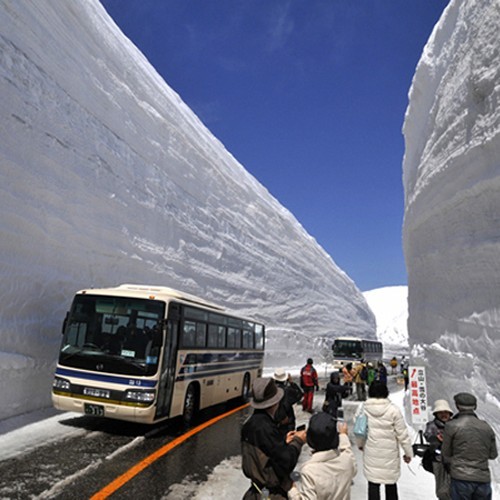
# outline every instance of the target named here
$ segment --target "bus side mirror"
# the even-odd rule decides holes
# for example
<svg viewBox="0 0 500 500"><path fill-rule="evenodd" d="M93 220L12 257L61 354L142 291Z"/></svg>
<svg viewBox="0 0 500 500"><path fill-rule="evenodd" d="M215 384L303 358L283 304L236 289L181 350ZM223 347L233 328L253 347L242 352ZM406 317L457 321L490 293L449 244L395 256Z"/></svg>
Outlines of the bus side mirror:
<svg viewBox="0 0 500 500"><path fill-rule="evenodd" d="M63 335L66 329L68 319L69 315L69 311L67 311L66 315L64 320L63 321L61 334L62 333Z"/></svg>

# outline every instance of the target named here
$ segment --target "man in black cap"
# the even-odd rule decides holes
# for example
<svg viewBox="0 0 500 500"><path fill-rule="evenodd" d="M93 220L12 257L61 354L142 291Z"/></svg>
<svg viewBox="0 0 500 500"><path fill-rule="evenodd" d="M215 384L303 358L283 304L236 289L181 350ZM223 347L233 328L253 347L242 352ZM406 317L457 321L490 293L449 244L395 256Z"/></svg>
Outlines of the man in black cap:
<svg viewBox="0 0 500 500"><path fill-rule="evenodd" d="M459 412L444 427L442 454L443 463L449 467L451 478L451 500L491 500L492 496L491 481L488 460L493 460L498 456L494 431L488 423L479 419L475 413L477 402L475 395L467 393L459 393L454 396L455 404Z"/></svg>
<svg viewBox="0 0 500 500"><path fill-rule="evenodd" d="M278 405L284 394L283 389L277 387L273 379L265 378L257 378L252 385L253 395L250 405L255 409L250 418L244 423L241 434L242 450L242 466L245 476L252 480L252 484L245 494L244 500L256 500L262 498L262 490L267 489L272 499L287 499L287 493L293 484L290 475L296 465L303 445L306 441L306 431L292 431L283 437L274 418Z"/></svg>

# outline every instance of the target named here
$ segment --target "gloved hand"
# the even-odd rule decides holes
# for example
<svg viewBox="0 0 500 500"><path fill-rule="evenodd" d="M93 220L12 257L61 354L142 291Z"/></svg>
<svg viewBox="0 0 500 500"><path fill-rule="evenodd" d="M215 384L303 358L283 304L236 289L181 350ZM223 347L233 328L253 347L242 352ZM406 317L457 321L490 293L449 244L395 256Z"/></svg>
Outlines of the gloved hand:
<svg viewBox="0 0 500 500"><path fill-rule="evenodd" d="M317 392L318 390L319 392L319 386L315 386Z"/></svg>

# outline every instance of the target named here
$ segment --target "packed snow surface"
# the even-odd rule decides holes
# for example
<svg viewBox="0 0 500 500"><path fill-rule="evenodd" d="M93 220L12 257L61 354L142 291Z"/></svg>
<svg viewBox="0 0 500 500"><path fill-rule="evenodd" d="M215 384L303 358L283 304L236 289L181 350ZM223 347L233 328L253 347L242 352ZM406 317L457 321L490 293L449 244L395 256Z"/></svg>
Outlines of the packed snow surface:
<svg viewBox="0 0 500 500"><path fill-rule="evenodd" d="M132 283L162 285L198 295L268 324L270 356L279 357L283 337L283 357L303 356L310 343L338 332L375 337L375 320L358 288L296 220L213 136L112 21L98 1L73 2L42 0L36 2L0 0L0 158L2 181L0 185L0 382L3 386L0 419L50 404L51 380L61 336L61 323L77 289Z"/></svg>
<svg viewBox="0 0 500 500"><path fill-rule="evenodd" d="M498 377L500 350L500 107L500 3L487 0L452 0L432 33L416 70L410 93L410 101L404 124L406 147L403 169L405 196L404 247L408 271L409 301L409 336L414 362L426 363L431 398L446 397L450 400L455 392L468 391L476 394L482 412L500 436L500 381ZM500 478L500 467L497 460L494 468L497 482Z"/></svg>

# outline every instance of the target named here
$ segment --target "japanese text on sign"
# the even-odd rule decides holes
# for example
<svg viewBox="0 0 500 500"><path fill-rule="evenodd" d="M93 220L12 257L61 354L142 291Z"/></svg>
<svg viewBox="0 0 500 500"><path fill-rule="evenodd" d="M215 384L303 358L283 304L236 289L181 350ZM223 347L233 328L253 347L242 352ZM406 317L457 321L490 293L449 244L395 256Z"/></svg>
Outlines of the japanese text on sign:
<svg viewBox="0 0 500 500"><path fill-rule="evenodd" d="M427 397L426 382L425 367L413 366L409 366L409 384L411 408L412 422L415 425L425 424L428 420L428 412Z"/></svg>

